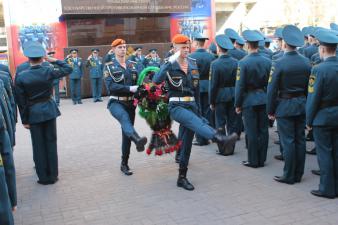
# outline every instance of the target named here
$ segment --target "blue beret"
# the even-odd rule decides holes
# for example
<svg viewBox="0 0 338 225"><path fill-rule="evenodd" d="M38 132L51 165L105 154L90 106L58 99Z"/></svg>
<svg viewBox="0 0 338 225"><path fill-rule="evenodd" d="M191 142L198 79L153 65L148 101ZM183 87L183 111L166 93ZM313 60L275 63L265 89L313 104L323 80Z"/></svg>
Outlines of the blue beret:
<svg viewBox="0 0 338 225"><path fill-rule="evenodd" d="M304 45L304 37L302 32L296 26L292 25L288 25L286 26L285 26L282 32L282 37L285 42L289 45L291 46L300 47Z"/></svg>
<svg viewBox="0 0 338 225"><path fill-rule="evenodd" d="M255 31L251 30L245 30L243 33L243 35L244 39L248 41L249 42L258 42L264 40L264 37L260 34Z"/></svg>
<svg viewBox="0 0 338 225"><path fill-rule="evenodd" d="M218 46L222 48L223 49L228 49L226 50L233 49L234 49L234 46L228 36L224 34L220 34L222 35L217 35L215 38L215 40Z"/></svg>
<svg viewBox="0 0 338 225"><path fill-rule="evenodd" d="M234 39L236 40L240 37L236 31L230 28L226 28L228 29L225 29L224 34L228 36L230 39Z"/></svg>
<svg viewBox="0 0 338 225"><path fill-rule="evenodd" d="M91 50L92 52L97 51L97 52L101 51L97 48L92 48Z"/></svg>
<svg viewBox="0 0 338 225"><path fill-rule="evenodd" d="M334 30L338 31L338 25L335 23L331 23L330 26L331 29Z"/></svg>
<svg viewBox="0 0 338 225"><path fill-rule="evenodd" d="M245 40L241 37L240 36L237 40L236 38L236 43L240 45L244 45L245 44Z"/></svg>
<svg viewBox="0 0 338 225"><path fill-rule="evenodd" d="M321 45L330 44L338 44L338 37L336 33L331 31L332 30L324 29L319 29L321 30L317 30L317 32L315 34L316 39L320 42Z"/></svg>
<svg viewBox="0 0 338 225"><path fill-rule="evenodd" d="M31 42L27 44L26 44L24 48L24 55L29 58L35 58L44 57L46 54L46 52L42 45L38 42Z"/></svg>
<svg viewBox="0 0 338 225"><path fill-rule="evenodd" d="M214 42L211 42L210 46L209 44L209 50L214 53L218 52L217 51L217 48Z"/></svg>
<svg viewBox="0 0 338 225"><path fill-rule="evenodd" d="M274 35L277 39L278 38L282 39L283 38L282 35L283 28L277 28L275 31Z"/></svg>

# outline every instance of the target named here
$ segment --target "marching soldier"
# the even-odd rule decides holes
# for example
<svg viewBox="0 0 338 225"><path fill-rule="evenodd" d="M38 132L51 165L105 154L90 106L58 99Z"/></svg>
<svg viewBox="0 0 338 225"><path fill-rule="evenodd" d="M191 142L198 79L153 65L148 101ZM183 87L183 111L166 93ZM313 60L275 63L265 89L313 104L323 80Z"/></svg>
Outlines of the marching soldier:
<svg viewBox="0 0 338 225"><path fill-rule="evenodd" d="M53 83L53 93L54 99L58 107L60 104L60 92L59 88L60 84L60 79L55 79ZM53 51L47 53L48 56L54 58L55 54L55 52Z"/></svg>
<svg viewBox="0 0 338 225"><path fill-rule="evenodd" d="M161 67L161 70L154 76L153 80L157 85L165 81L167 82L169 91L169 111L171 118L180 124L180 129L182 133L182 142L179 167L179 174L177 182L177 186L191 191L194 190L194 186L190 183L186 177L191 150L193 137L195 132L204 138L213 140L218 143L221 148L232 148L238 136L235 134L228 136L221 134L207 124L199 115L197 103L199 96L199 74L197 65L195 60L188 57L190 46L190 42L189 37L179 34L172 38L176 53L169 58Z"/></svg>
<svg viewBox="0 0 338 225"><path fill-rule="evenodd" d="M135 142L137 151L140 152L144 151L144 147L147 142L147 138L139 136L134 127L135 115L135 107L133 103L134 98L133 96L138 88L137 84L138 74L135 62L126 60L126 42L120 38L113 41L112 46L114 50L115 57L112 62L106 63L104 68L105 82L106 88L110 96L107 108L108 108L113 117L121 124L122 132L122 148L121 171L126 175L132 175L133 173L130 169L128 163L130 153L131 141Z"/></svg>
<svg viewBox="0 0 338 225"><path fill-rule="evenodd" d="M55 102L52 98L52 89L54 79L58 79L70 74L73 69L65 62L49 57L46 58L48 62L55 65L55 67L47 66L42 66L43 58L47 54L39 42L34 42L24 48L24 55L29 58L30 68L20 73L16 79L15 88L15 93L17 102L21 117L22 124L25 128L30 130L33 148L33 156L36 172L39 178L38 183L44 185L53 184L58 181L58 170L57 141L56 118L61 115Z"/></svg>
<svg viewBox="0 0 338 225"><path fill-rule="evenodd" d="M103 70L103 66L102 57L99 56L99 49L95 48L91 49L92 53L87 59L86 67L90 68L89 69L89 72L91 84L93 101L96 102L102 102L101 93L102 95L102 84Z"/></svg>
<svg viewBox="0 0 338 225"><path fill-rule="evenodd" d="M296 51L296 47L300 47L304 44L302 32L296 26L288 25L282 30L284 55L274 62L269 80L267 110L270 119L277 119L280 141L283 147L283 153L285 164L282 176L275 176L274 179L279 182L289 184L293 184L296 182L300 182L304 172L306 143L305 145L305 110L307 86L311 70L311 66L309 60Z"/></svg>
<svg viewBox="0 0 338 225"><path fill-rule="evenodd" d="M144 62L144 68L146 68L150 66L159 67L160 67L161 63L161 59L159 57L157 53L157 49L154 48L149 50L149 54L146 56L145 57L143 64Z"/></svg>
<svg viewBox="0 0 338 225"><path fill-rule="evenodd" d="M5 176L5 173L3 165L3 161L1 155L0 156L0 224L3 225L14 225L14 222L13 217L11 204L9 198L8 193Z"/></svg>
<svg viewBox="0 0 338 225"><path fill-rule="evenodd" d="M70 54L66 57L65 61L71 66L73 70L69 77L70 85L70 92L72 100L74 105L78 104L82 104L81 95L81 82L83 75L83 67L82 58L78 57L78 49L70 49Z"/></svg>
<svg viewBox="0 0 338 225"><path fill-rule="evenodd" d="M210 82L209 83L210 67L211 62L216 58L212 54L207 52L205 48L205 42L209 38L198 35L194 39L197 48L195 52L188 56L195 59L198 68L199 76L199 89L200 87L199 94L200 94L199 99L199 105L202 118L203 117L209 121L209 124L211 124L211 115L208 100L208 94ZM208 145L210 140L205 139L200 136L196 134L196 141L192 144L200 146Z"/></svg>
<svg viewBox="0 0 338 225"><path fill-rule="evenodd" d="M263 167L266 159L268 144L269 133L268 132L268 117L266 111L266 91L271 65L271 60L262 56L258 52L258 42L264 38L256 32L251 30L247 30L243 32L243 37L247 40L248 48L248 56L241 60L239 63L236 80L235 101L236 113L242 113L243 115L245 132L248 140L248 160L242 162L244 166L256 168L259 167Z"/></svg>
<svg viewBox="0 0 338 225"><path fill-rule="evenodd" d="M209 96L210 108L215 111L216 117L216 127L219 132L229 135L233 133L238 133L236 126L237 117L234 106L234 91L236 79L236 75L238 64L237 60L228 55L228 50L235 48L229 38L225 35L219 35L215 38L218 50L219 58L211 63L211 76L210 91ZM224 155L229 155L233 154L233 149L229 152L222 151L217 153ZM227 129L225 131L225 125Z"/></svg>
<svg viewBox="0 0 338 225"><path fill-rule="evenodd" d="M332 31L326 30L320 30L316 32L316 37L320 43L319 50L320 56L324 61L312 69L308 89L308 97L306 105L306 123L308 129L313 129L313 131L320 171L320 180L319 189L311 191L312 194L319 197L334 198L338 196L338 165L337 163L338 155L338 93L337 89L338 83L338 60L336 55L336 51L338 42L338 37Z"/></svg>

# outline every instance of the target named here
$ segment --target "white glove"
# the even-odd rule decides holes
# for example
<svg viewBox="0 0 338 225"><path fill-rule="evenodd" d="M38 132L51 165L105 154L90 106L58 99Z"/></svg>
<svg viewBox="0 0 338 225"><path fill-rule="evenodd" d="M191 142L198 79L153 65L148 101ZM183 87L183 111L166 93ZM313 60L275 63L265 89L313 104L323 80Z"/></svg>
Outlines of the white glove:
<svg viewBox="0 0 338 225"><path fill-rule="evenodd" d="M138 85L133 85L135 86L131 86L129 87L130 91L130 92L135 93L137 91L138 87Z"/></svg>
<svg viewBox="0 0 338 225"><path fill-rule="evenodd" d="M181 53L182 52L178 51L176 53L169 57L168 61L172 64L173 63L177 60Z"/></svg>

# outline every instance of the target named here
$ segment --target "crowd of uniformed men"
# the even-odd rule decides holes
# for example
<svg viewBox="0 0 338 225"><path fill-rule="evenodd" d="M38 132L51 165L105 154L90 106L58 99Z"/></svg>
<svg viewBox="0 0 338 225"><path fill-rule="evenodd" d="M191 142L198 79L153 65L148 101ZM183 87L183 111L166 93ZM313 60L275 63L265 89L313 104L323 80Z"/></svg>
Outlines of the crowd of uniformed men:
<svg viewBox="0 0 338 225"><path fill-rule="evenodd" d="M155 49L150 49L148 56L142 56L142 46L134 48L134 53L127 59L127 43L122 39L117 39L112 42L112 48L104 58L99 56L99 50L94 48L85 63L79 58L77 49L72 49L64 61L54 58L55 52L46 53L39 42L29 42L24 45L24 54L29 60L16 68L15 83L7 67L0 65L0 110L1 114L0 147L0 224L14 224L12 213L17 208L16 187L13 154L18 106L23 126L30 130L32 141L34 162L39 184L46 185L53 184L58 181L58 169L56 119L60 114L58 92L59 80L68 75L70 79L71 97L74 104L81 104L81 79L83 75L83 64L89 69L92 87L93 101L98 102L102 101L101 93L103 80L109 96L107 108L115 119L121 124L122 134L122 144L121 171L126 175L133 175L128 164L131 142L135 143L137 151L143 152L148 138L140 136L134 128L135 113L134 94L138 89L137 81L139 73L148 66L160 66L160 71L154 75L153 81L156 85L165 82L169 97L168 108L171 118L180 125L178 136L182 144L175 158L180 167L177 186L191 191L195 187L187 180L187 173L192 144L207 145L212 141L218 144L218 155L233 155L235 148L235 142L240 139L241 133L244 129L247 152L247 159L241 163L250 168L264 167L267 155L269 134L268 127L276 120L281 154L274 157L285 162L281 176L274 176L275 181L287 184L300 183L304 172L306 148L306 140L314 138L316 149L310 153L317 154L319 169L312 172L320 176L319 188L310 192L316 196L330 198L338 197L338 62L337 54L338 26L333 23L329 29L318 27L305 27L301 30L295 26L291 25L276 29L274 37L278 44L278 50L273 52L269 49L270 39L257 30L245 30L241 36L235 31L229 28L222 34L215 37L213 43L206 49L205 44L208 37L196 36L192 42L187 36L180 34L174 36L171 48L162 62ZM191 46L197 49L191 54ZM310 135L306 137L306 128Z"/></svg>

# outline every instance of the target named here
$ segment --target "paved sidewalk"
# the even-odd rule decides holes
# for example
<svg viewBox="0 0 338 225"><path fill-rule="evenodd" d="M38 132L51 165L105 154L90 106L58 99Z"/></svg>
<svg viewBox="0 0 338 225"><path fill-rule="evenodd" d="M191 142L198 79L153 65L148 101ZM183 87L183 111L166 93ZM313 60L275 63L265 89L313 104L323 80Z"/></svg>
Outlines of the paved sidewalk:
<svg viewBox="0 0 338 225"><path fill-rule="evenodd" d="M130 164L134 171L134 175L130 177L123 176L119 170L121 137L119 124L115 121L106 108L107 99L102 103L94 103L89 99L84 101L83 105L72 105L70 100L61 100L62 115L58 121L59 183L49 186L41 186L36 183L37 178L33 169L32 152L29 132L18 123L17 130L17 144L14 152L17 173L18 195L18 210L15 214L15 220L18 225L98 225L122 224L143 225L241 225L272 225L311 224L315 225L338 224L338 199L328 200L311 196L310 191L318 187L319 177L311 174L311 169L318 169L316 157L307 155L305 174L301 183L293 185L280 184L272 180L274 175L281 175L283 163L272 158L278 152L279 146L272 144L276 138L275 129L271 129L269 152L266 167L257 169L248 168L241 165L241 161L246 159L246 151L243 138L237 145L235 155L226 157L215 154L216 144L205 147L193 147L188 174L188 178L195 186L195 191L191 192L175 187L179 168L174 161L174 155L156 157L136 152L134 144L131 151ZM143 120L137 117L136 130L150 137L150 130ZM314 143L307 143L310 150ZM177 130L176 123L173 129Z"/></svg>

